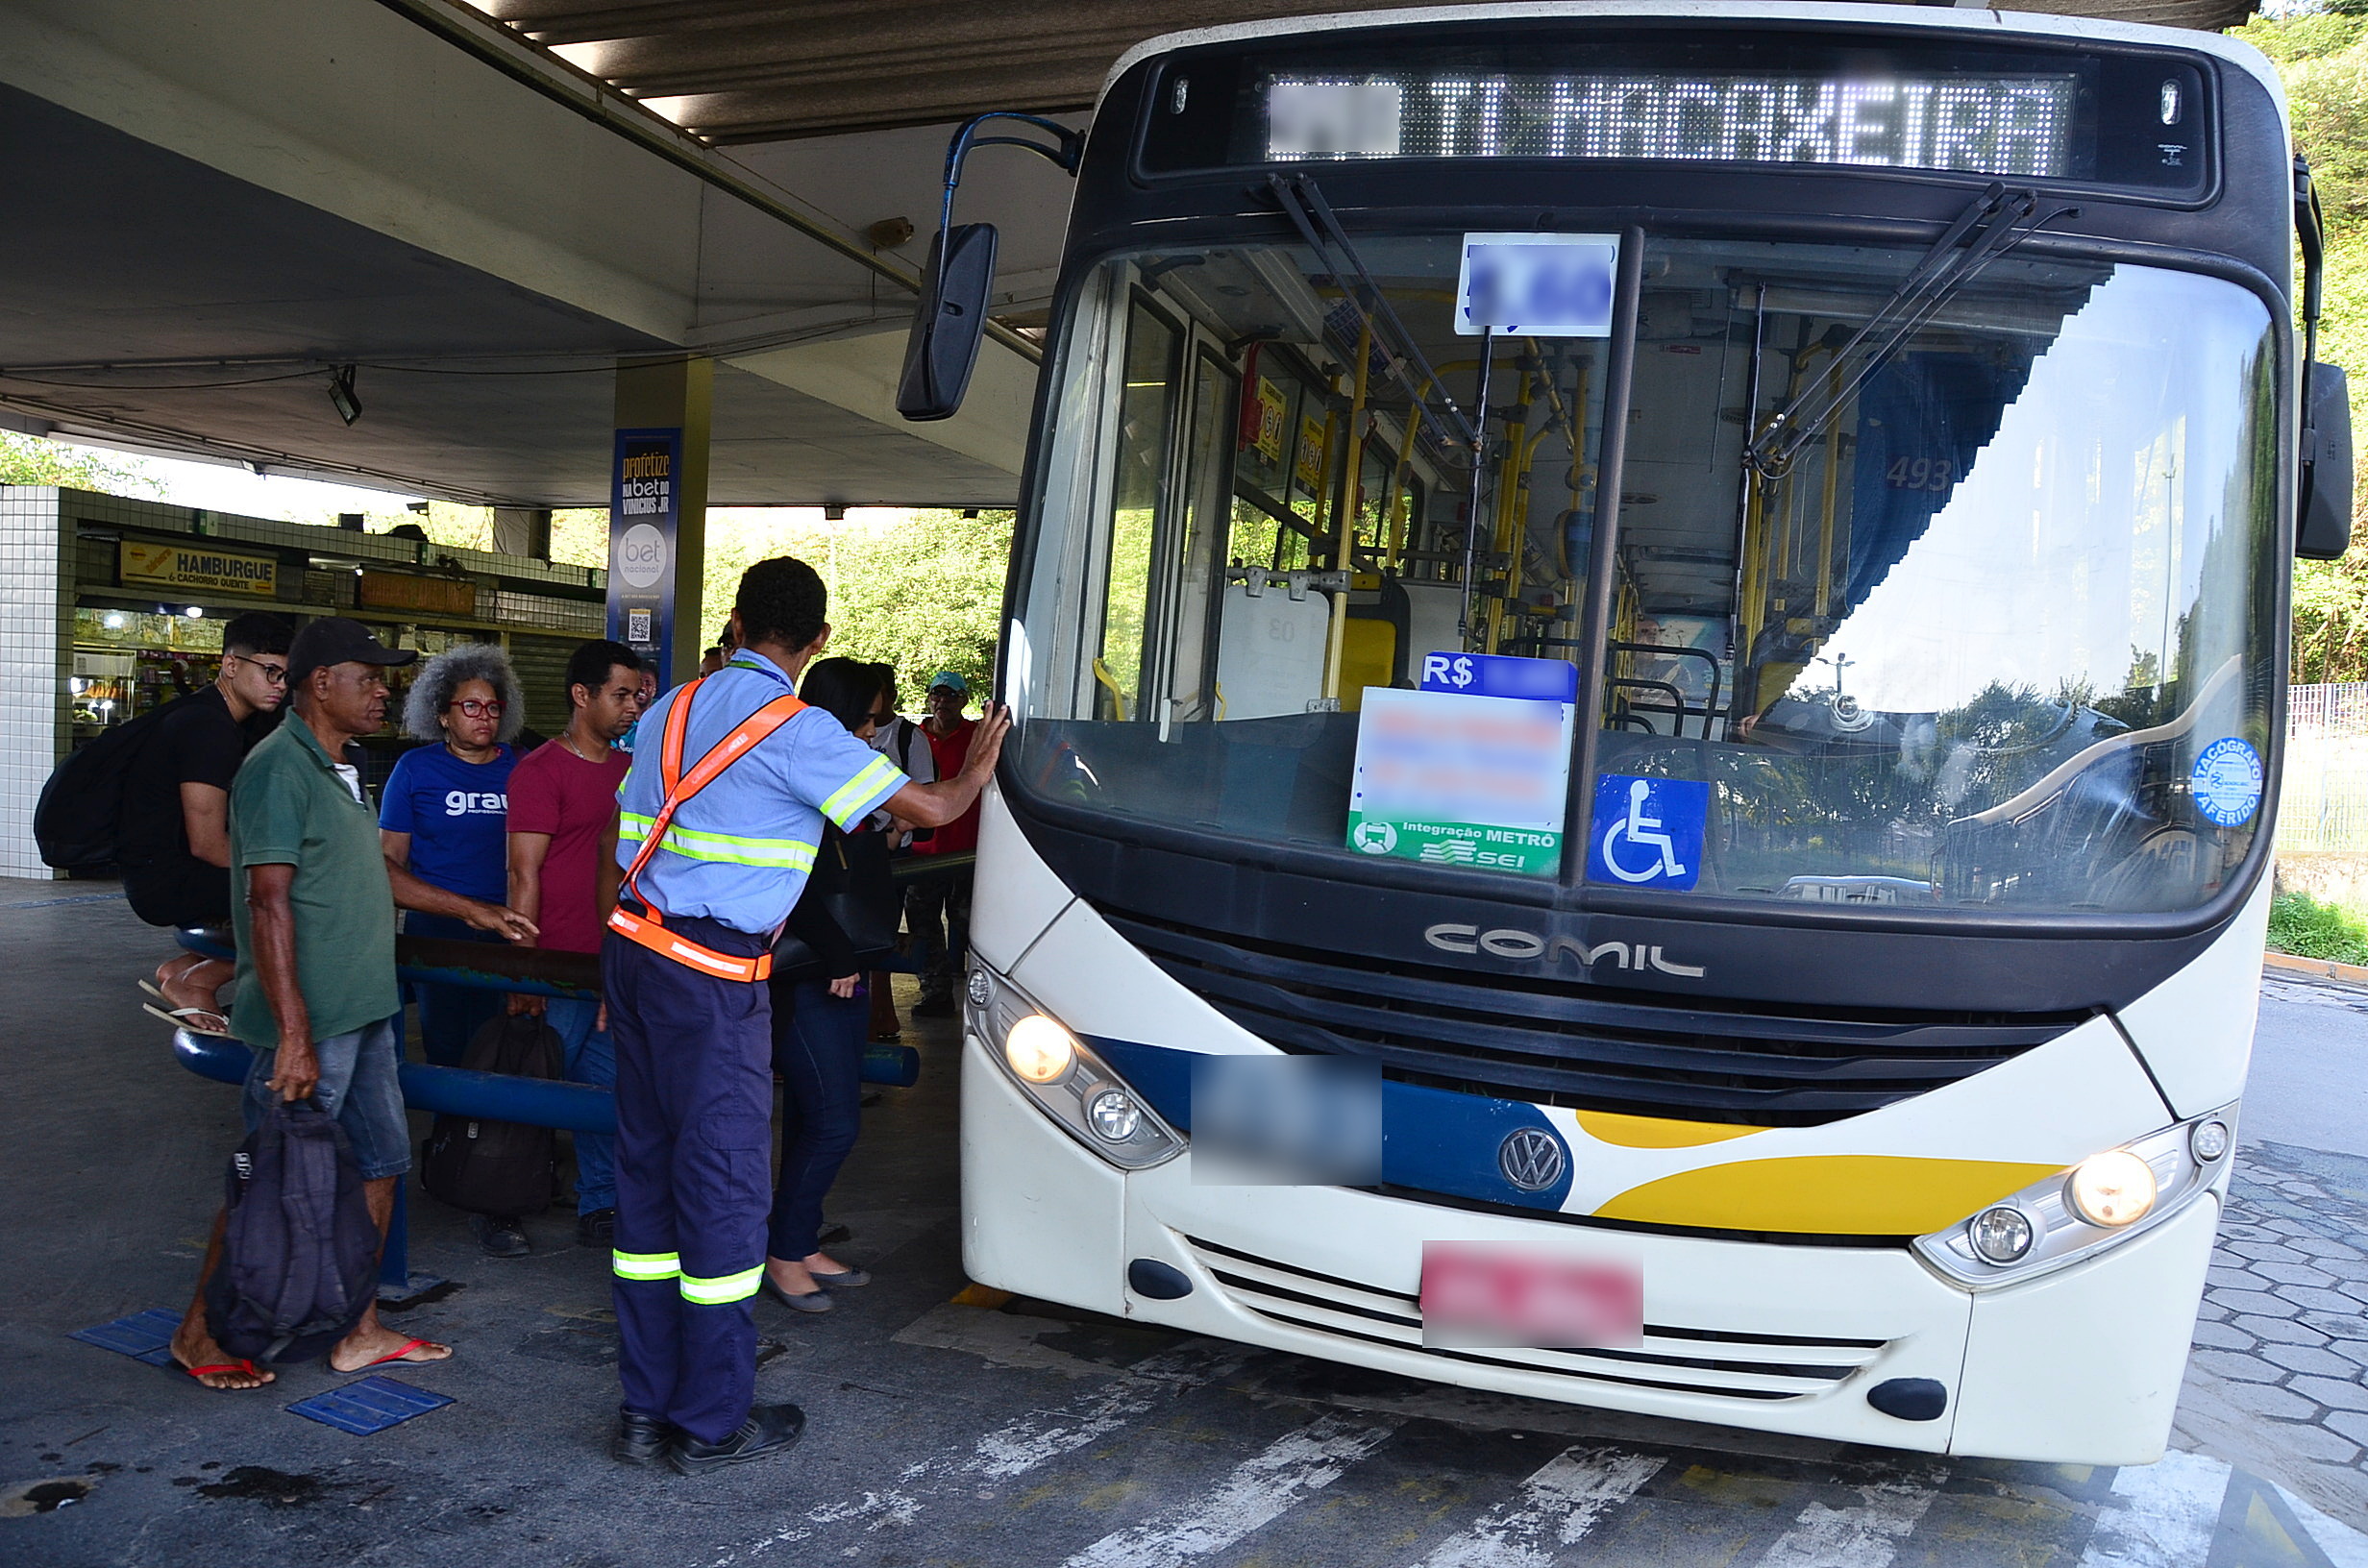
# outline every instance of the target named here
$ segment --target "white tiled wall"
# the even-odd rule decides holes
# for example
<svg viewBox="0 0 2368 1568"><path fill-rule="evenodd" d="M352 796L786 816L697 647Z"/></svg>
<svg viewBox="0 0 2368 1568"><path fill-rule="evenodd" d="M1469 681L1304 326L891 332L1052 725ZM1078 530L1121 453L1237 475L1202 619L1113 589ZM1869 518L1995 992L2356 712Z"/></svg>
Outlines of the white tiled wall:
<svg viewBox="0 0 2368 1568"><path fill-rule="evenodd" d="M33 836L33 815L40 790L62 751L69 722L68 698L61 672L69 667L70 616L62 612L60 506L56 488L0 485L0 877L47 877L53 874L40 861Z"/></svg>

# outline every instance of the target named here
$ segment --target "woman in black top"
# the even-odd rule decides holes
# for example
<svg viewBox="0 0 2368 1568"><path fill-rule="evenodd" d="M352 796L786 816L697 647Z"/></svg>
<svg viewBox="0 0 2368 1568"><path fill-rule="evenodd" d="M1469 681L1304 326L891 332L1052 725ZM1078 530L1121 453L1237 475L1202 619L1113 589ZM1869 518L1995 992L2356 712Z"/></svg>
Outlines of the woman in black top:
<svg viewBox="0 0 2368 1568"><path fill-rule="evenodd" d="M783 1142L769 1226L765 1291L795 1311L817 1312L832 1310L831 1288L864 1286L871 1276L820 1251L821 1205L859 1133L860 1072L871 1006L852 942L825 906L830 888L822 869L838 860L838 828L826 822L814 874L785 925L820 961L772 978L774 1066L783 1083ZM837 719L860 739L871 739L880 684L873 668L851 658L828 658L809 666L800 683L799 698Z"/></svg>

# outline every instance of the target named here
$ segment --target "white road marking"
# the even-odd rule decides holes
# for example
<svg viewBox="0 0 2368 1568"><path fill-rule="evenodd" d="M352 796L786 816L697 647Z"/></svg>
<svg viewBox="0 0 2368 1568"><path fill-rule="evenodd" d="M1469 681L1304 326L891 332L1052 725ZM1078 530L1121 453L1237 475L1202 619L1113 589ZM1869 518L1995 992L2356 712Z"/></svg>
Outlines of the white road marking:
<svg viewBox="0 0 2368 1568"><path fill-rule="evenodd" d="M2278 1490L2306 1531L2335 1568L2368 1568L2368 1535L2349 1525L2327 1514L2286 1488L2279 1485Z"/></svg>
<svg viewBox="0 0 2368 1568"><path fill-rule="evenodd" d="M1628 1500L1666 1464L1665 1458L1630 1453L1619 1449L1572 1447L1561 1454L1523 1482L1519 1494L1493 1508L1469 1528L1441 1544L1424 1558L1419 1568L1548 1568L1558 1548L1580 1541L1611 1508Z"/></svg>
<svg viewBox="0 0 2368 1568"><path fill-rule="evenodd" d="M1939 1487L1939 1472L1910 1480L1875 1482L1854 1487L1863 1499L1858 1507L1838 1508L1813 1502L1801 1513L1790 1530L1777 1540L1760 1560L1763 1568L1886 1568L1930 1506Z"/></svg>
<svg viewBox="0 0 2368 1568"><path fill-rule="evenodd" d="M2082 1568L2191 1568L2206 1562L2231 1473L2227 1462L2174 1449L2154 1465L2123 1467L2111 1486L2117 1504L2103 1513L2082 1560Z"/></svg>
<svg viewBox="0 0 2368 1568"><path fill-rule="evenodd" d="M823 1527L859 1521L873 1531L912 1524L926 1502L950 1492L969 1493L981 1482L1010 1480L1117 1431L1177 1393L1228 1377L1257 1352L1246 1346L1196 1340L1154 1355L1124 1370L1111 1386L1073 1409L1032 1412L981 1436L969 1453L950 1452L911 1463L898 1476L896 1487L867 1491L812 1508L796 1523L715 1558L711 1568L722 1568L761 1556L777 1546L805 1540Z"/></svg>
<svg viewBox="0 0 2368 1568"><path fill-rule="evenodd" d="M1106 1535L1069 1558L1063 1568L1172 1568L1226 1550L1339 1478L1350 1466L1379 1448L1395 1431L1399 1423L1360 1424L1327 1414L1277 1439L1259 1455L1239 1464L1212 1489L1142 1524Z"/></svg>

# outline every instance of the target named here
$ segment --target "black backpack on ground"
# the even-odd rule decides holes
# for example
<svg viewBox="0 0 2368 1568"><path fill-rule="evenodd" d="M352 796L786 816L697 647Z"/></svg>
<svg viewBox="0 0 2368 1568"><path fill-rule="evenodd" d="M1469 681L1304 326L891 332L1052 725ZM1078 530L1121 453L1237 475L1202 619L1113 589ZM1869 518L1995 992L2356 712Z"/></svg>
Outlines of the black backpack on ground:
<svg viewBox="0 0 2368 1568"><path fill-rule="evenodd" d="M275 1103L231 1161L227 1183L227 1214L220 1263L206 1285L206 1318L213 1337L230 1356L261 1361L303 1361L325 1354L350 1332L374 1298L382 1237L368 1211L362 1179L343 1130L314 1103Z"/></svg>
<svg viewBox="0 0 2368 1568"><path fill-rule="evenodd" d="M431 1195L457 1209L505 1218L540 1213L550 1205L555 1187L556 1135L553 1129L440 1113L424 1145L420 1171L421 1185ZM563 1045L558 1036L540 1016L497 1016L486 1022L472 1039L461 1063L465 1070L553 1080L563 1076Z"/></svg>
<svg viewBox="0 0 2368 1568"><path fill-rule="evenodd" d="M165 717L201 693L176 698L103 734L59 762L37 798L34 823L37 846L46 866L71 873L103 874L114 870L120 859L120 834L126 779Z"/></svg>

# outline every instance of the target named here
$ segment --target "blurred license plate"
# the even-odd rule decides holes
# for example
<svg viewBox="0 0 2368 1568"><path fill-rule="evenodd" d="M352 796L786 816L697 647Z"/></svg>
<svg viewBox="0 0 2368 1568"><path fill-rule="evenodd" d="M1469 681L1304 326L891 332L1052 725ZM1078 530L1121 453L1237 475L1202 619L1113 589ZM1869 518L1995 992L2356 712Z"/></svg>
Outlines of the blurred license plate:
<svg viewBox="0 0 2368 1568"><path fill-rule="evenodd" d="M1430 1241L1424 1243L1420 1288L1424 1344L1437 1346L1558 1349L1640 1347L1641 1343L1641 1272L1626 1263L1576 1260L1528 1247L1491 1243Z"/></svg>

